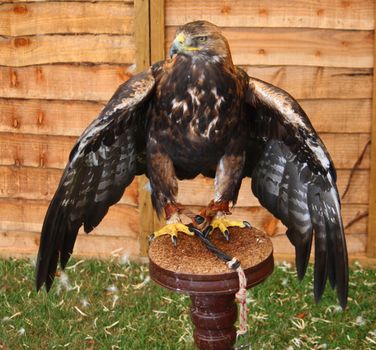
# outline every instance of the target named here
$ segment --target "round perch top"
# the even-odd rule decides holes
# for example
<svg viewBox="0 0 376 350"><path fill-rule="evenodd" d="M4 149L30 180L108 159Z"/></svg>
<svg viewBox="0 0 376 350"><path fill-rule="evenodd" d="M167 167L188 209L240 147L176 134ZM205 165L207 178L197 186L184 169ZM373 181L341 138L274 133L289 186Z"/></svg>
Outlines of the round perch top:
<svg viewBox="0 0 376 350"><path fill-rule="evenodd" d="M166 288L193 293L205 293L212 292L216 293L231 292L236 292L238 288L238 277L236 272L228 267L226 263L218 258L206 248L204 244L198 237L179 234L176 247L173 245L169 236L162 236L152 241L149 247L150 273L152 279ZM230 235L230 242L226 241L223 235L217 230L210 234L210 238L214 245L229 255L239 260L247 278L247 288L259 283L271 273L274 265L272 252L273 252L271 240L261 231L254 228L241 228L235 227L229 229Z"/></svg>

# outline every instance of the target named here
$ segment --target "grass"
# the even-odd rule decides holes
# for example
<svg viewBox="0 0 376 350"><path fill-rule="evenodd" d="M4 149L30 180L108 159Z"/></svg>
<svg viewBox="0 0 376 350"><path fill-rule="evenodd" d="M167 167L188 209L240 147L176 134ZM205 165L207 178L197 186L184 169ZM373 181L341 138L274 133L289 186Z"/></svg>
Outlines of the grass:
<svg viewBox="0 0 376 350"><path fill-rule="evenodd" d="M33 282L34 262L26 260L0 260L0 349L14 350L21 349L89 349L93 350L132 349L194 349L189 313L189 298L184 295L169 292L149 281L147 266L114 261L72 261L66 271L57 278L49 294L35 292ZM376 271L363 269L358 265L354 265L351 270L349 308L343 313L337 305L334 292L327 288L322 303L314 305L312 294L312 270L311 266L303 283L298 282L294 271L288 263L276 266L274 273L266 282L249 292L249 321L250 329L249 340L253 349L376 349Z"/></svg>

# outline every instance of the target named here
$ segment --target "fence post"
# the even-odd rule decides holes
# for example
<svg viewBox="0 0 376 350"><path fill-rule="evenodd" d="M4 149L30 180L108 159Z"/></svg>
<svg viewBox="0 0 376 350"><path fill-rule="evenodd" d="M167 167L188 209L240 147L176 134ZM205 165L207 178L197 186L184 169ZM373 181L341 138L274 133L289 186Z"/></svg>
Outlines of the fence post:
<svg viewBox="0 0 376 350"><path fill-rule="evenodd" d="M374 44L374 58L373 81L373 86L372 107L373 111L372 118L371 143L370 183L369 192L370 190L369 199L369 205L368 228L367 255L368 257L372 258L376 258L376 73L375 75L376 69L376 27L374 30L375 35ZM374 18L376 18L376 5L375 7L374 14Z"/></svg>
<svg viewBox="0 0 376 350"><path fill-rule="evenodd" d="M137 72L144 70L153 63L164 58L164 0L135 0L135 31L136 53L136 62ZM140 256L147 256L147 237L161 225L153 210L151 201L150 192L146 189L148 182L147 176L140 176L138 180L138 197L140 228L140 234L139 238L140 244Z"/></svg>

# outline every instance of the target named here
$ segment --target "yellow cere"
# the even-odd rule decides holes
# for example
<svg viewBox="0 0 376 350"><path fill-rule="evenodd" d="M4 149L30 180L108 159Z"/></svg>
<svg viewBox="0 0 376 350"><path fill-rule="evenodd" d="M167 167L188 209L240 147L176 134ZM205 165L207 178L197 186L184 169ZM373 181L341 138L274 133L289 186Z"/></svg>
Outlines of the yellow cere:
<svg viewBox="0 0 376 350"><path fill-rule="evenodd" d="M181 44L184 44L185 40L185 35L182 33L181 33L176 36L176 40Z"/></svg>
<svg viewBox="0 0 376 350"><path fill-rule="evenodd" d="M186 46L185 43L186 36L182 33L180 33L176 36L175 41L177 41L181 46L182 44L183 49L187 51L195 51L200 49L198 47Z"/></svg>

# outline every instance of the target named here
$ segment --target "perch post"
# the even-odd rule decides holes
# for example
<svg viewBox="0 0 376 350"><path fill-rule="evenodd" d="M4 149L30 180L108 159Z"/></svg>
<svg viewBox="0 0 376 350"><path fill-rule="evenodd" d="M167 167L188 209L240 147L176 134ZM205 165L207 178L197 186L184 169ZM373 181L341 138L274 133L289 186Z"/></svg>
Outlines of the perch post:
<svg viewBox="0 0 376 350"><path fill-rule="evenodd" d="M191 311L191 320L195 327L194 334L195 343L199 349L212 350L232 350L236 340L236 329L234 325L237 319L237 307L235 301L235 295L239 288L238 274L234 271L229 269L226 264L206 249L198 237L190 237L180 233L176 248L171 242L170 237L163 236L151 242L149 249L150 269L150 275L153 280L164 287L177 292L189 294L192 302ZM247 288L251 288L264 280L271 274L274 266L272 244L269 238L262 232L253 228L230 228L230 243L226 241L220 233L214 232L211 236L212 241L218 248L240 260L247 279Z"/></svg>

